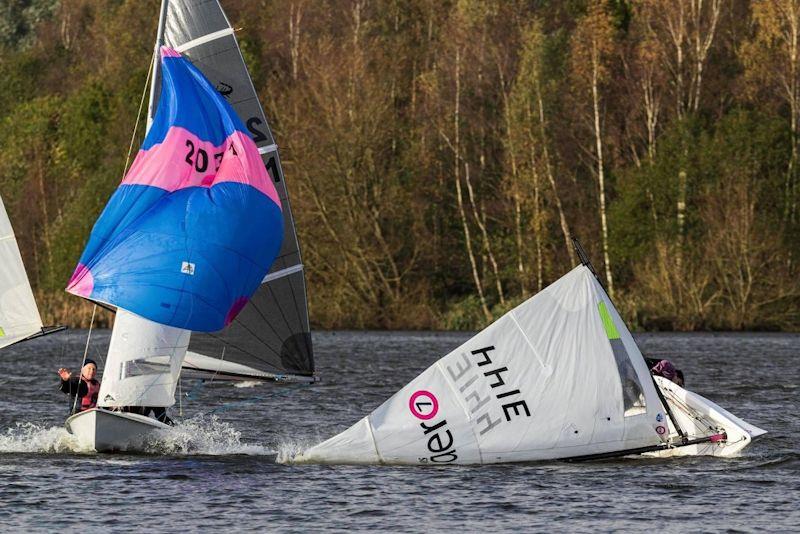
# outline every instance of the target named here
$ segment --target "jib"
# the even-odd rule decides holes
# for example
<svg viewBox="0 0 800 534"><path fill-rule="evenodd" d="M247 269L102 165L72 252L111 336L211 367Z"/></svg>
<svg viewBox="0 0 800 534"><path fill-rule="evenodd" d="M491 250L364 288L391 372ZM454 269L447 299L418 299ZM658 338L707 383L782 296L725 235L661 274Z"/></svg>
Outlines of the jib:
<svg viewBox="0 0 800 534"><path fill-rule="evenodd" d="M447 424L446 418L430 427L423 422L420 424L425 436L429 436L427 442L427 447L431 454L431 457L421 458L418 460L423 463L431 462L436 463L449 463L455 461L457 458L456 450L453 446L454 441L453 436L450 430L446 428Z"/></svg>

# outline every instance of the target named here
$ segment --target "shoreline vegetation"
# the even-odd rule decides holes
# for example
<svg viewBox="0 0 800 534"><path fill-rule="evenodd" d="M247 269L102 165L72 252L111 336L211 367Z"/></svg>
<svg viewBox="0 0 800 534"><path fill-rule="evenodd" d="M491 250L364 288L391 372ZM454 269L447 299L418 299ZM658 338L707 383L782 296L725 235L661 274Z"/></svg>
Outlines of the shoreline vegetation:
<svg viewBox="0 0 800 534"><path fill-rule="evenodd" d="M306 268L311 320L316 329L421 329L478 330L578 264L569 240L579 238L621 313L633 330L800 330L800 32L800 1L692 0L387 0L269 1L223 0L279 146ZM63 291L94 222L141 144L145 118L136 118L153 50L159 0L16 0L0 10L0 186L45 322L88 327L92 305ZM112 315L101 310L95 326L109 326Z"/></svg>

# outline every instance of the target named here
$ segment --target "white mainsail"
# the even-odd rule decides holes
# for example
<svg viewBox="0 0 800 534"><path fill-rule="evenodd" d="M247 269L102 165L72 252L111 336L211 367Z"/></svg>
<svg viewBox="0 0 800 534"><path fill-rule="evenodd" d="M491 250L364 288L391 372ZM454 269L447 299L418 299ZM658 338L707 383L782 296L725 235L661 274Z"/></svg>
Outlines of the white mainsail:
<svg viewBox="0 0 800 534"><path fill-rule="evenodd" d="M42 331L42 322L26 272L14 233L8 216L1 198L0 199L0 348L10 345Z"/></svg>
<svg viewBox="0 0 800 534"><path fill-rule="evenodd" d="M302 453L293 460L339 463L434 464L476 464L568 458L658 445L667 438L666 416L652 380L635 342L592 272L581 265L435 363L376 410L344 432Z"/></svg>

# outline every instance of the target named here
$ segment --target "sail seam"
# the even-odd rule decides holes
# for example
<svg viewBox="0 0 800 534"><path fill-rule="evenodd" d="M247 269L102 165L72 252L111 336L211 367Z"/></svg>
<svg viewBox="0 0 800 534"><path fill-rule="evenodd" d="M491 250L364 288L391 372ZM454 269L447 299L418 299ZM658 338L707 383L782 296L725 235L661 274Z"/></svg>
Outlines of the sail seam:
<svg viewBox="0 0 800 534"><path fill-rule="evenodd" d="M176 52L182 53L203 44L226 36L235 34L233 28L228 28L210 33L187 42L175 48Z"/></svg>
<svg viewBox="0 0 800 534"><path fill-rule="evenodd" d="M368 416L365 418L370 435L379 463L384 463L383 459L378 449L377 442L375 438L373 429L370 420Z"/></svg>
<svg viewBox="0 0 800 534"><path fill-rule="evenodd" d="M509 315L517 328L528 345L534 354L541 367L544 369L548 367L543 361L540 355L528 337L526 333L522 328L518 322L512 310Z"/></svg>

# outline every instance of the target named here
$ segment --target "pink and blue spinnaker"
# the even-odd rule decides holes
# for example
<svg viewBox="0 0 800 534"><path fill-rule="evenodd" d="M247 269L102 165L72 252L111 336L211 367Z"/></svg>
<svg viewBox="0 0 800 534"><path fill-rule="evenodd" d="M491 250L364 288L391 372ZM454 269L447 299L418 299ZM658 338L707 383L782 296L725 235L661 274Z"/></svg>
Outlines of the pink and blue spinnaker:
<svg viewBox="0 0 800 534"><path fill-rule="evenodd" d="M233 320L262 282L279 251L283 234L283 219L279 197L252 139L233 109L196 67L171 48L161 48L162 82L159 105L152 125L132 166L96 222L77 267L68 284L67 291L92 300L117 306L156 322L180 328L208 332L220 330Z"/></svg>

